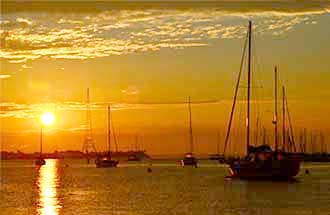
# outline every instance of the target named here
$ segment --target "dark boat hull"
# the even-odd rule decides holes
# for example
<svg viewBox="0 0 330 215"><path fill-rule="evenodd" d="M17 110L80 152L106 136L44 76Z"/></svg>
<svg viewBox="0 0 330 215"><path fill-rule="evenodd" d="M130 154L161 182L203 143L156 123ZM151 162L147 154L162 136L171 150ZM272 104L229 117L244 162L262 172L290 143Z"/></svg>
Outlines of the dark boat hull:
<svg viewBox="0 0 330 215"><path fill-rule="evenodd" d="M187 157L182 160L181 161L181 165L184 166L192 166L197 167L197 163L198 163L196 158L192 157Z"/></svg>
<svg viewBox="0 0 330 215"><path fill-rule="evenodd" d="M258 163L250 161L241 160L230 163L231 178L251 179L258 180L258 179L265 180L274 180L291 179L296 176L299 172L300 168L300 158L288 158L290 159L278 160L273 160L262 162L258 162Z"/></svg>
<svg viewBox="0 0 330 215"><path fill-rule="evenodd" d="M119 162L120 161L114 160L101 160L94 162L96 163L96 167L99 168L110 168L117 167L117 166Z"/></svg>
<svg viewBox="0 0 330 215"><path fill-rule="evenodd" d="M46 163L45 159L39 158L41 159L39 159L35 161L35 165L40 166L47 164Z"/></svg>
<svg viewBox="0 0 330 215"><path fill-rule="evenodd" d="M131 156L130 154L127 160L128 161L141 161L141 160L136 154L132 154Z"/></svg>

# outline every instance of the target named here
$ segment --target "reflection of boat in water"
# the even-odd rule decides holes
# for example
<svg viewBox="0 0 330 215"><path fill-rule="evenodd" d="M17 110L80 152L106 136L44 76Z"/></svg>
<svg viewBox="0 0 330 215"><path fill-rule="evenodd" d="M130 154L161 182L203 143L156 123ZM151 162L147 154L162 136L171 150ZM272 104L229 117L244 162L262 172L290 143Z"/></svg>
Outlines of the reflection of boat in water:
<svg viewBox="0 0 330 215"><path fill-rule="evenodd" d="M247 96L247 115L246 126L247 130L246 135L247 155L242 159L232 160L227 162L230 167L231 178L256 179L291 179L299 173L300 165L300 159L298 155L294 153L288 153L279 151L277 137L278 139L277 126L277 70L275 66L275 116L273 122L275 126L275 148L274 152L268 145L262 145L258 147L255 147L250 144L250 103L251 69L251 44L252 24L250 20L249 25L249 29L247 37L248 41L248 74L247 81L248 79ZM236 86L233 104L230 117L225 144L225 151L227 145L236 101L239 85L242 70L242 66L241 68ZM285 95L283 86L283 134L286 134L284 112L285 114L285 107L284 103ZM285 138L283 138L283 148L285 148ZM290 121L290 115L289 117L289 123ZM291 141L293 140L293 134ZM292 133L292 126L291 131Z"/></svg>
<svg viewBox="0 0 330 215"><path fill-rule="evenodd" d="M190 124L189 131L190 148L190 152L185 154L184 158L181 161L181 165L184 166L192 166L197 167L197 163L198 163L197 159L194 157L193 152L193 141L192 124L191 109L191 105L190 98L189 96L188 108L189 106L189 126Z"/></svg>
<svg viewBox="0 0 330 215"><path fill-rule="evenodd" d="M108 151L106 155L102 157L100 157L98 156L95 161L96 167L100 168L113 167L117 167L119 161L115 160L112 159L111 154L111 110L109 105L108 108L108 121L107 119L108 125L108 136L107 140L108 144Z"/></svg>

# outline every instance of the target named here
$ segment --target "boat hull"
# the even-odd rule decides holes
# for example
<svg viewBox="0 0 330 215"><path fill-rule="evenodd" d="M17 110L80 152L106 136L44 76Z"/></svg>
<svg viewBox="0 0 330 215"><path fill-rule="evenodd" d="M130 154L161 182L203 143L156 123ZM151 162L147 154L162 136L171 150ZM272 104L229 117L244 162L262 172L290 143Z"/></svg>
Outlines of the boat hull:
<svg viewBox="0 0 330 215"><path fill-rule="evenodd" d="M97 168L112 168L117 167L117 166L119 162L120 161L114 160L99 160L101 161L96 161L95 163Z"/></svg>
<svg viewBox="0 0 330 215"><path fill-rule="evenodd" d="M45 159L39 158L41 159L39 159L35 161L35 165L40 166L47 164L46 163Z"/></svg>
<svg viewBox="0 0 330 215"><path fill-rule="evenodd" d="M300 167L300 159L296 158L288 158L290 159L278 160L273 160L262 162L258 162L258 163L250 161L241 160L230 163L231 178L252 179L261 179L261 180L265 179L274 180L291 179L295 177L299 173Z"/></svg>
<svg viewBox="0 0 330 215"><path fill-rule="evenodd" d="M181 160L181 165L184 166L192 166L197 167L197 163L198 163L196 158L192 157L187 157Z"/></svg>

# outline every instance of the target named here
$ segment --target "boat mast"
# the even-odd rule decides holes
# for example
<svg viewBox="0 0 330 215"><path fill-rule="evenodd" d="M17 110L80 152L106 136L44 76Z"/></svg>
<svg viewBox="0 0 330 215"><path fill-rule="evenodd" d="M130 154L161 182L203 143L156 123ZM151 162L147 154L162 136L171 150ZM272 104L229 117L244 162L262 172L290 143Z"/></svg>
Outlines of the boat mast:
<svg viewBox="0 0 330 215"><path fill-rule="evenodd" d="M221 153L220 152L220 132L217 132L217 154Z"/></svg>
<svg viewBox="0 0 330 215"><path fill-rule="evenodd" d="M286 143L286 133L285 118L285 89L283 85L282 88L282 117L283 115L282 122L283 120L282 125L282 148L283 146L282 150L285 151Z"/></svg>
<svg viewBox="0 0 330 215"><path fill-rule="evenodd" d="M108 130L107 134L108 134L107 138L108 146L108 152L110 156L111 152L111 108L109 104L108 107L108 115L107 124Z"/></svg>
<svg viewBox="0 0 330 215"><path fill-rule="evenodd" d="M42 143L43 139L42 135L43 131L43 127L41 125L40 134L40 159L42 156Z"/></svg>
<svg viewBox="0 0 330 215"><path fill-rule="evenodd" d="M111 120L110 126L112 130L112 134L115 146L115 151L117 154L118 150L118 138L116 133L115 130L113 118Z"/></svg>
<svg viewBox="0 0 330 215"><path fill-rule="evenodd" d="M277 109L277 66L275 66L274 74L275 78L275 90L274 88L275 92L275 109L274 114L275 114L273 123L275 124L275 132L274 136L275 146L275 152L279 151L278 150L278 137L277 120L278 116Z"/></svg>
<svg viewBox="0 0 330 215"><path fill-rule="evenodd" d="M294 152L296 152L296 149L294 137L294 133L292 124L290 115L288 103L285 93L285 88L284 90L284 95L286 114L288 119L289 125L289 130L288 134L289 138L291 141L291 149L293 145L293 148ZM291 133L291 137L290 135Z"/></svg>
<svg viewBox="0 0 330 215"><path fill-rule="evenodd" d="M326 149L325 151L324 142L324 137L322 132L320 130L320 137L321 149L321 153L325 153Z"/></svg>
<svg viewBox="0 0 330 215"><path fill-rule="evenodd" d="M303 129L304 143L303 141L304 147L304 153L306 153L307 149L307 133L306 128Z"/></svg>
<svg viewBox="0 0 330 215"><path fill-rule="evenodd" d="M248 148L249 150L250 140L250 98L251 94L250 90L251 80L251 41L252 27L252 23L253 22L249 21L249 30L248 45L249 43L248 50L248 84L247 101L247 119L246 124L247 122L247 127L246 146L247 154L249 153Z"/></svg>
<svg viewBox="0 0 330 215"><path fill-rule="evenodd" d="M189 96L188 106L189 108L189 127L190 125L189 129L190 143L190 153L193 153L193 138L192 127L192 123L191 108L191 101Z"/></svg>
<svg viewBox="0 0 330 215"><path fill-rule="evenodd" d="M311 151L312 155L314 152L314 142L313 144L314 139L313 135L313 131L311 131L310 135L310 139Z"/></svg>
<svg viewBox="0 0 330 215"><path fill-rule="evenodd" d="M135 150L137 153L138 149L138 136L136 133L135 138Z"/></svg>
<svg viewBox="0 0 330 215"><path fill-rule="evenodd" d="M266 129L263 125L263 145L266 145Z"/></svg>
<svg viewBox="0 0 330 215"><path fill-rule="evenodd" d="M300 148L300 152L303 153L304 153L303 144L303 137L302 133L300 133L299 137L299 141L300 145L299 143Z"/></svg>

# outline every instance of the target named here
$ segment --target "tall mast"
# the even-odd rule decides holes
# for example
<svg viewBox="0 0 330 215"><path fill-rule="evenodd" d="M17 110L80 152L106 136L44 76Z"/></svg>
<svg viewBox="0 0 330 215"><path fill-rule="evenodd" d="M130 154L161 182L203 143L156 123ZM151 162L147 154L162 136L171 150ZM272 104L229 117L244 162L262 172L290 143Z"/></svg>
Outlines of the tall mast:
<svg viewBox="0 0 330 215"><path fill-rule="evenodd" d="M279 151L278 150L278 137L277 120L278 116L277 109L277 67L275 66L274 74L275 78L274 88L275 92L275 102L274 106L275 104L274 110L275 108L274 115L275 113L274 117L274 121L273 121L275 125L275 132L274 136L275 146L275 152Z"/></svg>
<svg viewBox="0 0 330 215"><path fill-rule="evenodd" d="M304 153L303 142L303 135L304 134L300 133L299 140L300 146L299 144L300 148L300 152L303 153Z"/></svg>
<svg viewBox="0 0 330 215"><path fill-rule="evenodd" d="M263 145L266 145L266 129L263 125Z"/></svg>
<svg viewBox="0 0 330 215"><path fill-rule="evenodd" d="M220 134L221 133L217 132L217 154L219 154L220 146Z"/></svg>
<svg viewBox="0 0 330 215"><path fill-rule="evenodd" d="M326 150L324 150L325 146L324 148L324 137L322 132L320 130L320 141L321 149L321 153L325 153Z"/></svg>
<svg viewBox="0 0 330 215"><path fill-rule="evenodd" d="M304 153L308 152L307 151L307 133L306 128L303 129L304 141Z"/></svg>
<svg viewBox="0 0 330 215"><path fill-rule="evenodd" d="M115 130L113 117L112 117L110 122L110 126L112 130L112 134L115 146L115 152L118 152L118 138L116 134L116 130Z"/></svg>
<svg viewBox="0 0 330 215"><path fill-rule="evenodd" d="M96 148L94 142L95 142L93 138L92 131L92 121L91 117L90 100L90 93L89 88L87 88L87 92L86 107L86 124L87 128L83 145L82 150L88 156L89 151L93 151L96 152Z"/></svg>
<svg viewBox="0 0 330 215"><path fill-rule="evenodd" d="M109 104L108 106L108 111L107 126L108 129L107 134L108 134L107 136L108 150L109 156L111 152L111 108Z"/></svg>
<svg viewBox="0 0 330 215"><path fill-rule="evenodd" d="M190 145L190 153L193 153L193 138L192 127L192 123L191 108L191 101L189 96L188 106L189 108L189 129Z"/></svg>
<svg viewBox="0 0 330 215"><path fill-rule="evenodd" d="M251 91L250 93L251 77L251 41L252 27L252 23L253 22L249 21L249 30L248 45L249 43L248 50L248 84L247 101L247 133L246 146L247 154L249 153L248 151L250 143L250 97Z"/></svg>
<svg viewBox="0 0 330 215"><path fill-rule="evenodd" d="M43 127L41 125L40 134L40 159L42 156L42 146L43 136L42 135L43 131Z"/></svg>
<svg viewBox="0 0 330 215"><path fill-rule="evenodd" d="M137 153L138 149L138 136L136 133L135 138L135 150Z"/></svg>
<svg viewBox="0 0 330 215"><path fill-rule="evenodd" d="M241 59L240 68L236 84L235 88L233 101L228 124L226 135L223 152L223 156L225 154L229 139L233 117L236 104L236 100L238 93L241 76L242 73L245 56L247 44L247 42L249 34L249 29L248 31L245 40L243 49L243 53Z"/></svg>
<svg viewBox="0 0 330 215"><path fill-rule="evenodd" d="M313 141L314 141L313 135L313 131L311 131L310 135L310 139L311 151L312 155L314 152L314 145Z"/></svg>
<svg viewBox="0 0 330 215"><path fill-rule="evenodd" d="M283 151L285 150L286 144L286 134L285 119L285 89L283 85L282 87L282 116L283 114L282 123L282 143Z"/></svg>
<svg viewBox="0 0 330 215"><path fill-rule="evenodd" d="M296 152L296 147L294 137L294 133L292 124L290 115L288 103L285 93L285 88L284 91L284 95L285 105L286 115L288 119L289 125L289 130L287 134L289 137L291 149L293 148L293 151Z"/></svg>

